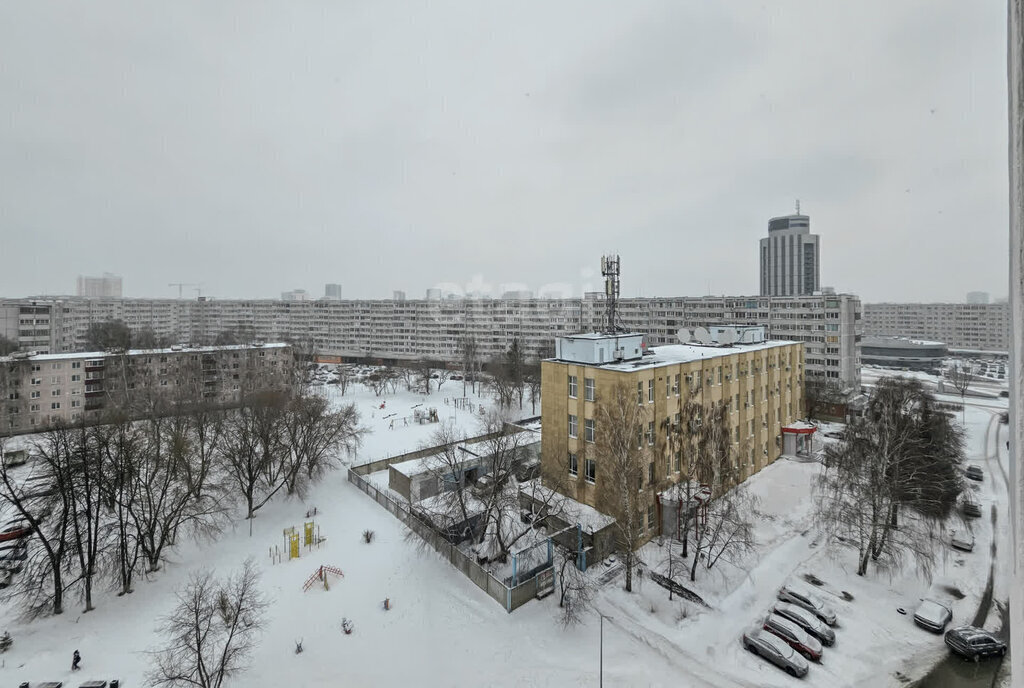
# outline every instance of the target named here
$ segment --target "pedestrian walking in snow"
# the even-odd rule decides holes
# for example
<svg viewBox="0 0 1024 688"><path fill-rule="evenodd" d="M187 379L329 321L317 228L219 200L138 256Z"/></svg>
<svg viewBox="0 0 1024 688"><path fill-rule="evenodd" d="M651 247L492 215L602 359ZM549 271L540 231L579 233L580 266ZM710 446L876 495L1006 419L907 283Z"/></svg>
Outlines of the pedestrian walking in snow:
<svg viewBox="0 0 1024 688"><path fill-rule="evenodd" d="M72 665L72 670L76 671L80 669L79 665L81 660L80 652L76 649L73 654Z"/></svg>

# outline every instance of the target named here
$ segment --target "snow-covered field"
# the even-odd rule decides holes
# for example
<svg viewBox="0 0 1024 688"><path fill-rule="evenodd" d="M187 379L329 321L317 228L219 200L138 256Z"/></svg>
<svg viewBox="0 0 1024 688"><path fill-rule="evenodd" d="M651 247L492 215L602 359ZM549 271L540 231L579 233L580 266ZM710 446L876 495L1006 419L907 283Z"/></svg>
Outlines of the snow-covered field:
<svg viewBox="0 0 1024 688"><path fill-rule="evenodd" d="M593 686L599 681L599 611L608 616L604 624L604 677L609 686L784 686L796 682L740 647L739 633L769 608L780 583L809 572L854 597L853 602L830 598L841 619L836 642L803 683L816 686L899 685L896 671L915 678L945 651L941 638L914 627L910 615L922 595L940 593L943 582L957 586L966 596L953 604L955 624L971 619L987 579L993 526L990 507L973 524L978 544L971 554L949 553L933 586L908 571L891 577L873 573L864 579L853 574L854 553L829 551L815 534L810 489L818 464L781 460L751 479L751 487L760 497L759 548L748 569L701 571L695 588L713 607L700 613L693 605L668 601L668 592L645 578L631 595L621 590L621 579L605 585L584 625L564 630L556 621L556 596L531 602L510 615L443 559L408 542L401 524L346 480L343 470L328 476L305 502L276 501L257 513L251 538L245 520L214 542L184 542L172 553L172 562L128 596L101 595L94 611L84 615L73 601L64 615L22 625L10 607L0 610L0 619L16 641L0 659L0 685L51 680L71 685L93 678L121 678L123 686L140 686L149 661L145 651L155 646L157 618L172 608L174 592L192 571L205 567L227 573L251 555L263 566L263 586L273 600L266 632L246 674L232 685L275 686L363 685L368 686ZM405 392L386 396L386 410L372 392L353 385L346 400L355 401L371 431L356 461L362 462L411 450L428 441L435 425L400 424L392 430L388 413L409 416L415 404L437 407L442 421L450 418L472 435L478 413L452 409L443 399L462 395L462 383L451 380L429 398ZM978 488L986 503L999 502L996 537L1006 552L1005 483L997 456L1003 440L996 440L997 420L988 408L967 408L969 457L985 466L986 476ZM281 529L302 524L307 509L315 505L326 544L292 562L271 565L267 548L282 544ZM322 563L342 568L345 579L303 593L302 582ZM70 654L80 649L84 668L71 680ZM659 546L651 543L643 553L649 564L657 564ZM354 620L355 633L346 636L339 630L342 616ZM376 530L376 540L367 546L359 536L365 528ZM294 641L302 639L306 651L294 655ZM381 603L387 596L394 607L386 612ZM997 596L1006 579L997 575Z"/></svg>

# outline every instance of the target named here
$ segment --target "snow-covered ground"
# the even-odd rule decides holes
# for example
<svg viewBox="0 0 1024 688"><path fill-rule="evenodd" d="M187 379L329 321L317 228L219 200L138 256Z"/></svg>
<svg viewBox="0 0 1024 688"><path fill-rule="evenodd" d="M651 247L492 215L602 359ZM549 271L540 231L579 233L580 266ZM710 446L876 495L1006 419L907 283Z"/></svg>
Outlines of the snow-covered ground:
<svg viewBox="0 0 1024 688"><path fill-rule="evenodd" d="M750 480L751 489L759 495L758 552L743 571L720 564L712 572L701 571L694 587L713 607L708 611L668 598L668 592L645 578L630 595L621 590L621 578L606 585L595 601L596 610L578 627L563 629L557 622L556 596L532 602L510 614L441 558L410 543L400 523L335 471L303 502L278 500L257 513L251 538L245 520L214 542L183 542L172 554L173 561L128 596L101 595L95 611L83 615L73 601L64 615L25 624L15 621L13 608L0 609L0 619L16 641L1 659L0 684L54 680L73 686L69 657L76 647L83 655L83 670L74 679L120 678L125 686L140 685L149 661L145 651L155 646L157 618L172 608L174 592L193 570L205 567L227 573L251 555L262 565L264 590L274 599L266 632L247 673L236 685L593 686L599 681L599 611L605 615L603 672L609 685L792 686L792 678L741 649L740 632L769 609L778 585L808 572L853 596L853 602L829 597L840 618L836 643L803 682L814 686L899 685L896 671L915 678L945 651L941 638L914 627L910 617L918 599L950 582L966 595L953 604L955 624L971 619L987 580L993 527L990 507L973 522L977 543L972 554L948 553L933 586L912 574L855 576L853 551L830 552L814 531L811 488L819 464L780 460ZM405 392L379 398L358 385L348 390L370 430L357 462L408 452L427 442L436 425L411 423L391 429L389 414L408 417L417 403L435 407L472 435L479 412L457 411L443 399L462 395L462 384L451 380L429 398ZM994 439L998 421L991 409L967 408L969 457L985 466L986 478L978 487L984 501L999 502L996 535L999 548L1006 552L1005 482L999 467L1001 440ZM326 544L293 562L271 565L267 549L281 543L281 528L300 525L313 504ZM304 594L302 582L322 563L340 567L346 576L326 590L315 587ZM355 633L346 636L339 631L342 616L354 620ZM657 543L643 552L650 565L657 565ZM369 546L359 537L365 528L377 533ZM301 638L306 651L296 656L293 642ZM996 575L996 590L1005 589L1006 578ZM385 596L392 601L390 612L381 607Z"/></svg>

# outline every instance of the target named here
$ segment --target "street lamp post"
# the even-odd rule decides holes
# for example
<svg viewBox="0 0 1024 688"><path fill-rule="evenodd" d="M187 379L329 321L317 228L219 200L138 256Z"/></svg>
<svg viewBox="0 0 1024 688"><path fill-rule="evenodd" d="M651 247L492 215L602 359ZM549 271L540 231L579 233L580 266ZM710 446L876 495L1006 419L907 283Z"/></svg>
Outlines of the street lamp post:
<svg viewBox="0 0 1024 688"><path fill-rule="evenodd" d="M599 666L599 688L603 688L603 622L605 618L612 619L613 617L604 615L599 612L600 620L600 634L599 649L600 653Z"/></svg>

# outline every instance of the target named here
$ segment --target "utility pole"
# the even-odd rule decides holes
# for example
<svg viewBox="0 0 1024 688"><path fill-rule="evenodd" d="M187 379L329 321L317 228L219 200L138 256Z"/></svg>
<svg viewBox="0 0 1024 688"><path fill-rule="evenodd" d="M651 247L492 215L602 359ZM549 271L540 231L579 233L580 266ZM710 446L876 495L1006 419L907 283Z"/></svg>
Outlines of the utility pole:
<svg viewBox="0 0 1024 688"><path fill-rule="evenodd" d="M604 615L599 612L600 620L600 634L599 649L600 653L599 666L599 688L603 688L603 622L605 618L613 619L613 617Z"/></svg>

